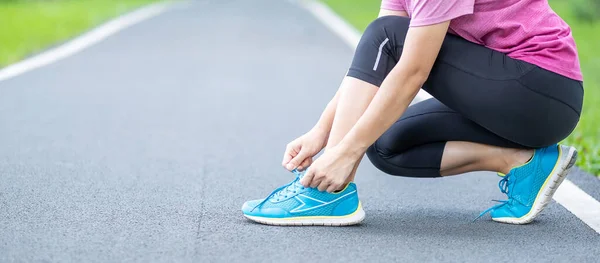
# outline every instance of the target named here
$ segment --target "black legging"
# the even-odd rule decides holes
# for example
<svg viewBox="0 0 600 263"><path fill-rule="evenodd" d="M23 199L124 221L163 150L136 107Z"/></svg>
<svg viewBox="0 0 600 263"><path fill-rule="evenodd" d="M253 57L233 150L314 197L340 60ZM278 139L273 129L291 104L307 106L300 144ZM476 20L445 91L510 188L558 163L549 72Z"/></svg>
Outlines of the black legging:
<svg viewBox="0 0 600 263"><path fill-rule="evenodd" d="M448 33L443 43L441 50L423 89L435 97L409 107L402 117L368 149L367 154L372 163L383 172L394 175L414 177L440 177L440 165L445 143L449 141L467 141L503 147L522 148L538 148L558 143L572 132L579 120L583 98L583 87L581 82L559 75L523 61L513 59L504 54L473 43ZM400 58L409 24L409 18L394 16L386 16L377 19L368 26L361 39L347 75L379 86Z"/></svg>

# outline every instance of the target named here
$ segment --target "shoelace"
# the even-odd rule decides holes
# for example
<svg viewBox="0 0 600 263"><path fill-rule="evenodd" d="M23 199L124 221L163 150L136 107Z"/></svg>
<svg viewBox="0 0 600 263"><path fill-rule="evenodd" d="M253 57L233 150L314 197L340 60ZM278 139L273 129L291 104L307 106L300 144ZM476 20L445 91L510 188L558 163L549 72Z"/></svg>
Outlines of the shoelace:
<svg viewBox="0 0 600 263"><path fill-rule="evenodd" d="M475 221L480 218L484 215L491 211L507 204L512 201L512 196L511 196L509 188L512 183L513 182L509 179L511 178L511 174L510 173L506 175L499 181L498 186L499 187L501 192L507 195L508 199L509 200L492 200L492 201L500 203L489 208L484 211L476 218L472 221Z"/></svg>
<svg viewBox="0 0 600 263"><path fill-rule="evenodd" d="M299 182L303 175L303 173L295 169L291 171L296 175L296 178L291 182L276 189L268 196L262 201L254 207L251 211L261 206L265 203L272 198L275 198L278 202L282 198L288 198L289 195L298 193L300 190L304 190L304 186Z"/></svg>

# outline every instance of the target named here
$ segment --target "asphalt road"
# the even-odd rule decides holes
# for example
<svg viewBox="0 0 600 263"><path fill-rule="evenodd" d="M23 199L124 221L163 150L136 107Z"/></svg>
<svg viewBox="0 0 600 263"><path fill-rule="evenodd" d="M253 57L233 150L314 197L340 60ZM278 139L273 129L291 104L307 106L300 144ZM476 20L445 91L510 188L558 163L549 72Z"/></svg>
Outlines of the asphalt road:
<svg viewBox="0 0 600 263"><path fill-rule="evenodd" d="M75 56L0 83L0 261L105 262L129 261L236 262L364 261L531 262L597 262L600 251L600 236L560 205L552 203L534 223L524 226L503 225L486 218L471 222L481 211L495 204L490 200L504 198L497 188L498 178L491 173L477 173L441 179L413 179L388 176L378 171L365 159L358 173L357 183L367 216L363 225L343 228L263 226L246 221L239 210L244 200L264 197L275 188L294 179L279 166L284 144L311 127L328 100L334 93L351 59L352 50L305 11L288 1L268 0L244 1L197 1L184 8L177 8L121 32Z"/></svg>

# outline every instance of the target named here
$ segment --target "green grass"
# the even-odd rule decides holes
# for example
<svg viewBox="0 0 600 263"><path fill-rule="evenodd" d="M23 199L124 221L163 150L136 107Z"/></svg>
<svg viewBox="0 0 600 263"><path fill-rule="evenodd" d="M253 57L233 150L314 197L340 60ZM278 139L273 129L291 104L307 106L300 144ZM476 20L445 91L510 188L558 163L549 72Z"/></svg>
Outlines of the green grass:
<svg viewBox="0 0 600 263"><path fill-rule="evenodd" d="M339 15L343 17L348 22L363 33L368 24L372 21L378 16L381 0L353 0L351 5L348 0L321 0L331 8Z"/></svg>
<svg viewBox="0 0 600 263"><path fill-rule="evenodd" d="M595 106L600 104L600 75L596 74L600 71L600 36L600 22L588 22L575 17L572 7L568 1L550 0L551 6L571 27L577 44L584 76L584 85L585 91L584 108L580 123L571 136L565 140L565 144L572 145L578 149L580 153L577 165L581 168L593 174L600 175L600 107ZM350 23L362 32L371 21L377 17L381 0L354 0L351 5L345 0L322 0Z"/></svg>
<svg viewBox="0 0 600 263"><path fill-rule="evenodd" d="M90 28L118 15L156 0L33 0L0 0L0 67L13 63L48 47L66 40L83 32Z"/></svg>
<svg viewBox="0 0 600 263"><path fill-rule="evenodd" d="M600 22L597 21L593 23L580 20L575 17L573 11L569 2L561 1L551 1L551 5L556 12L571 26L578 49L584 78L584 88L585 92L584 101L584 108L581 120L578 126L571 136L565 140L565 143L576 147L580 152L579 158L577 164L581 168L594 174L600 175L600 124L600 109L596 105L600 104L600 76L597 74L600 70L600 49L598 49L600 42Z"/></svg>

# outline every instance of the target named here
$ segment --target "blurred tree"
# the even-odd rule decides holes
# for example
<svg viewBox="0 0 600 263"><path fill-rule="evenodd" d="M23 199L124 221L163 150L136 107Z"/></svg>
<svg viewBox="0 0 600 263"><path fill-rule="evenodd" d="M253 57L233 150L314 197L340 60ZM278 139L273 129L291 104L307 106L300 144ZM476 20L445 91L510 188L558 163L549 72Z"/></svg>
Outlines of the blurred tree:
<svg viewBox="0 0 600 263"><path fill-rule="evenodd" d="M600 0L570 0L572 4L573 11L576 16L583 21L592 22L600 20Z"/></svg>

